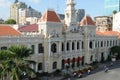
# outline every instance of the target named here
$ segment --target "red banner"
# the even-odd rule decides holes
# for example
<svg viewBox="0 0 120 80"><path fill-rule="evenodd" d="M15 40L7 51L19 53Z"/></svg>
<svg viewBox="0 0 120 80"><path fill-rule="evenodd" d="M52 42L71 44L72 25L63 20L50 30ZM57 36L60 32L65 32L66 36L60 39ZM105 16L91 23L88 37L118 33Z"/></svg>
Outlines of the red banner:
<svg viewBox="0 0 120 80"><path fill-rule="evenodd" d="M80 57L79 60L82 61L82 57Z"/></svg>

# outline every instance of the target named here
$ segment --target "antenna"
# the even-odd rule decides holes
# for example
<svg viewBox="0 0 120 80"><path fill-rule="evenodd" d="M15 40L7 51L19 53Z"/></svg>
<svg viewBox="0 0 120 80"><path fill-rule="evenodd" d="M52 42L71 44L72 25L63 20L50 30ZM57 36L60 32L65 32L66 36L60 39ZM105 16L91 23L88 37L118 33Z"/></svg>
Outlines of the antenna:
<svg viewBox="0 0 120 80"><path fill-rule="evenodd" d="M59 0L57 2L57 14L59 11Z"/></svg>

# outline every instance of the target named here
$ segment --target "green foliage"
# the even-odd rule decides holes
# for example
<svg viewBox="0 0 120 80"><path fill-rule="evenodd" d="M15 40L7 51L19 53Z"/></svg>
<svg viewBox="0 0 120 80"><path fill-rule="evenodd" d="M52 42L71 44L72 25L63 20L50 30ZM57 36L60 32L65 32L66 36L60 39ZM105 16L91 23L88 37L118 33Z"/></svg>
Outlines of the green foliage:
<svg viewBox="0 0 120 80"><path fill-rule="evenodd" d="M28 64L30 64L27 62L29 61L24 59L30 56L32 51L30 50L32 49L30 49L25 46L12 46L7 50L0 50L0 80L6 76L4 75L9 76L9 77L10 79L8 80L19 80L20 77L23 71L25 71L27 75L28 76L29 76L34 73L36 72L31 68L30 68ZM9 75L8 74L9 72Z"/></svg>
<svg viewBox="0 0 120 80"><path fill-rule="evenodd" d="M112 47L111 47L110 51L111 55L116 55L116 52L118 54L117 57L117 59L120 59L120 46L114 46Z"/></svg>
<svg viewBox="0 0 120 80"><path fill-rule="evenodd" d="M9 19L5 21L4 24L16 24L16 21L13 19Z"/></svg>
<svg viewBox="0 0 120 80"><path fill-rule="evenodd" d="M21 45L22 46L12 46L8 49L11 51L15 53L15 57L19 58L23 58L28 57L32 54L32 49L30 49L25 46Z"/></svg>
<svg viewBox="0 0 120 80"><path fill-rule="evenodd" d="M120 55L120 46L114 46L112 47L111 47L110 51L114 56L115 53L119 53Z"/></svg>
<svg viewBox="0 0 120 80"><path fill-rule="evenodd" d="M114 9L113 14L116 14L118 12L115 10Z"/></svg>

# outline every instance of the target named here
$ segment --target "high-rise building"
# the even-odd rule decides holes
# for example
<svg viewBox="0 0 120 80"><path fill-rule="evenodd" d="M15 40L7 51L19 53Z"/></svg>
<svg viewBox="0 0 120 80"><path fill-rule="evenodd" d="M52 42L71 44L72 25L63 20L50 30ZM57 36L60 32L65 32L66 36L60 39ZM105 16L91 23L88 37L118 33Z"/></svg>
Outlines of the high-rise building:
<svg viewBox="0 0 120 80"><path fill-rule="evenodd" d="M18 0L14 0L16 1L10 6L10 18L15 20L17 24L18 22L19 24L19 9L22 8L27 8L27 5L23 2L19 2Z"/></svg>
<svg viewBox="0 0 120 80"><path fill-rule="evenodd" d="M113 25L112 29L113 31L117 31L120 32L120 12L117 12L117 13L113 15Z"/></svg>
<svg viewBox="0 0 120 80"><path fill-rule="evenodd" d="M114 14L113 13L113 11L120 11L120 0L105 0L104 9L104 15L107 16Z"/></svg>
<svg viewBox="0 0 120 80"><path fill-rule="evenodd" d="M85 15L85 10L83 9L78 9L77 12L77 21L80 22Z"/></svg>
<svg viewBox="0 0 120 80"><path fill-rule="evenodd" d="M22 25L26 24L26 18L30 17L34 17L39 18L41 17L41 13L31 7L29 7L23 2L19 2L18 0L14 0L16 1L11 5L10 10L10 18L15 20L17 23L18 24L22 24Z"/></svg>
<svg viewBox="0 0 120 80"><path fill-rule="evenodd" d="M39 19L41 17L41 13L30 7L24 9L21 9L23 8L19 9L19 24L22 24L23 25L28 23L29 22L25 20L28 20L25 18L29 18L29 20L31 20L30 23L33 23L32 18L33 19L35 19L34 23L35 21L36 23L36 19ZM30 19L31 17L32 19Z"/></svg>

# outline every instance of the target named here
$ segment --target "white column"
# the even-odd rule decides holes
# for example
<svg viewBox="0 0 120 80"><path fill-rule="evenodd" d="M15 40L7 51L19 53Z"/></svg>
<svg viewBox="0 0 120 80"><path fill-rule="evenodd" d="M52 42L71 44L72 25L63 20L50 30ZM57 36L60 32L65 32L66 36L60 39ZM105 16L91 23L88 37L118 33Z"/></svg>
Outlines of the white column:
<svg viewBox="0 0 120 80"><path fill-rule="evenodd" d="M61 50L61 42L59 40L58 45L58 51L60 54Z"/></svg>
<svg viewBox="0 0 120 80"><path fill-rule="evenodd" d="M81 52L82 48L82 41L79 41L80 45L79 43L80 49Z"/></svg>
<svg viewBox="0 0 120 80"><path fill-rule="evenodd" d="M48 43L48 47L49 45L48 50L49 48L48 53L50 57L51 53L50 55L51 51L51 41L49 37Z"/></svg>
<svg viewBox="0 0 120 80"><path fill-rule="evenodd" d="M66 54L66 44L67 42L65 40L64 45L64 51Z"/></svg>
<svg viewBox="0 0 120 80"><path fill-rule="evenodd" d="M77 51L77 41L73 41L75 42L75 51Z"/></svg>
<svg viewBox="0 0 120 80"><path fill-rule="evenodd" d="M95 47L95 41L93 41L93 50Z"/></svg>
<svg viewBox="0 0 120 80"><path fill-rule="evenodd" d="M72 41L70 41L70 52L72 52Z"/></svg>
<svg viewBox="0 0 120 80"><path fill-rule="evenodd" d="M35 54L38 54L38 44L36 42L35 47Z"/></svg>

